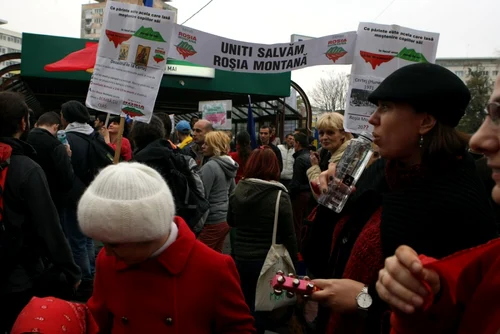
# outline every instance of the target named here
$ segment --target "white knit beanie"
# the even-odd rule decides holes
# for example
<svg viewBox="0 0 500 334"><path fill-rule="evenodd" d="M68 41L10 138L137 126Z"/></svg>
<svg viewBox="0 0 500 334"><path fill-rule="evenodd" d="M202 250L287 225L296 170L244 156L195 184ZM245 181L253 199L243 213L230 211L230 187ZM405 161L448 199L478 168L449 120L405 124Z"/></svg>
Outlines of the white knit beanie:
<svg viewBox="0 0 500 334"><path fill-rule="evenodd" d="M81 198L78 207L78 220L82 232L89 237L107 243L145 242L159 239L169 234L171 225L175 214L175 207L172 194L166 183L158 172L148 166L138 163L122 163L109 166L101 171L87 189Z"/></svg>

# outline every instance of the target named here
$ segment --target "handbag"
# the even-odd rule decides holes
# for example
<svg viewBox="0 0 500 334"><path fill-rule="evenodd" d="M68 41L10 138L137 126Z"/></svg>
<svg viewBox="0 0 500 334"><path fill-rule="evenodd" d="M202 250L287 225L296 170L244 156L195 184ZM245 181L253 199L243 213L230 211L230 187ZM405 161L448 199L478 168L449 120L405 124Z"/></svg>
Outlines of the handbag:
<svg viewBox="0 0 500 334"><path fill-rule="evenodd" d="M291 273L295 274L295 269L289 253L285 246L280 244L276 244L276 240L279 212L279 205L282 191L280 190L278 193L275 209L274 224L272 238L272 243L267 255L259 276L256 287L255 310L258 311L271 311L285 306L294 305L296 302L296 297L288 298L284 292L280 295L276 295L271 284L273 278L276 274L276 272L280 270L287 274Z"/></svg>

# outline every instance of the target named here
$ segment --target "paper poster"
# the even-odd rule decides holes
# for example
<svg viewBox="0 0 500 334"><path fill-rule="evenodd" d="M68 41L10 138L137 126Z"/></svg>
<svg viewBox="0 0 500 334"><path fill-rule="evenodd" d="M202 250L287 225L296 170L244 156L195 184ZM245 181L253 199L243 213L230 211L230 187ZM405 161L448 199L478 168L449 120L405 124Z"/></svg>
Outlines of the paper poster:
<svg viewBox="0 0 500 334"><path fill-rule="evenodd" d="M286 43L269 45L243 42L229 39L179 25L174 25L174 33L170 42L170 57L175 59L184 60L200 65L228 71L252 73L282 73L310 66L320 65L351 64L356 38L356 32L350 32L327 36L319 38L291 43Z"/></svg>
<svg viewBox="0 0 500 334"><path fill-rule="evenodd" d="M117 115L128 116L138 121L149 122L153 111L161 80L165 70L169 41L172 34L173 22L176 13L163 10L111 1L107 1L105 12L104 27L99 43L95 65L90 83L86 101L86 105L93 109Z"/></svg>
<svg viewBox="0 0 500 334"><path fill-rule="evenodd" d="M232 128L231 113L232 115L232 100L221 100L219 101L205 101L199 102L199 109L202 113L202 119L206 120L212 123L214 129L219 130L231 130Z"/></svg>
<svg viewBox="0 0 500 334"><path fill-rule="evenodd" d="M375 106L367 101L369 94L389 75L396 70L407 65L420 62L425 63L435 63L439 34L415 30L395 25L385 25L369 23L359 23L350 80L350 84L347 95L347 102L344 120L344 127L346 131L356 133L365 131L372 132L372 127L367 121L375 110Z"/></svg>

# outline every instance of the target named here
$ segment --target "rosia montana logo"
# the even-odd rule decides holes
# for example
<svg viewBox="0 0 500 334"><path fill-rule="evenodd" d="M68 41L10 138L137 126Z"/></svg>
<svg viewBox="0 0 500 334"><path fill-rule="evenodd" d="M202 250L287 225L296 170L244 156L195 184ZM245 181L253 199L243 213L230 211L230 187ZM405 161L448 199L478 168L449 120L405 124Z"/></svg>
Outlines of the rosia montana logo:
<svg viewBox="0 0 500 334"><path fill-rule="evenodd" d="M197 53L193 46L190 44L196 44L197 38L196 40L196 36L183 32L179 32L178 38L183 41L176 45L176 47L177 52L185 59L196 54Z"/></svg>

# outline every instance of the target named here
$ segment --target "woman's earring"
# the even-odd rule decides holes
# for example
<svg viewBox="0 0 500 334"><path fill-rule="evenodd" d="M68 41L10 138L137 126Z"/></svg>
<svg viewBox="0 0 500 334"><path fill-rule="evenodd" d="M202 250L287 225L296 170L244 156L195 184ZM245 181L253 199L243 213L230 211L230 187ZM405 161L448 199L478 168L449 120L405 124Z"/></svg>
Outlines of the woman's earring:
<svg viewBox="0 0 500 334"><path fill-rule="evenodd" d="M424 141L423 135L421 135L420 138L419 143L419 147L422 148Z"/></svg>

